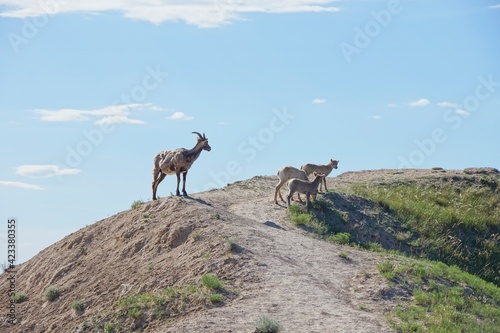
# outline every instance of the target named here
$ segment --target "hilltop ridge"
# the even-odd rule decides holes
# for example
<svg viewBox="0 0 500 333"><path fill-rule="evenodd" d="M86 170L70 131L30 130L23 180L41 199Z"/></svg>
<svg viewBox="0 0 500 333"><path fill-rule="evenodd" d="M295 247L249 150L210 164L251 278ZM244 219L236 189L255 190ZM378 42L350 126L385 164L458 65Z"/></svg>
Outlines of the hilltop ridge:
<svg viewBox="0 0 500 333"><path fill-rule="evenodd" d="M406 295L390 295L392 290L377 270L377 266L387 255L330 243L312 236L306 229L293 225L284 206L271 202L277 177L257 176L251 179L228 184L225 188L194 194L190 197L169 197L146 203L97 222L65 237L20 266L17 273L17 289L26 292L27 300L16 305L17 324L12 326L5 322L0 323L3 332L101 332L107 323L112 332L208 332L254 332L256 320L263 315L271 317L282 324L284 332L393 332L384 316ZM214 274L223 282L222 301L213 303L204 298L201 291L196 291L183 302L177 297L172 306L163 304L162 311L145 310L136 316L124 317L118 302L136 295L150 294L171 288L199 285L201 275ZM336 193L352 184L368 181L381 183L430 177L462 177L467 174L495 174L496 169L481 168L462 171L450 170L388 170L349 172L328 179L328 187L335 192L327 194L341 203L342 196ZM369 218L373 203L359 200L355 212ZM61 294L53 301L47 300L43 293L51 286L56 286ZM1 304L7 304L5 284L0 287ZM83 304L80 312L72 308L72 302L79 300ZM390 239L379 233L375 238L380 241Z"/></svg>

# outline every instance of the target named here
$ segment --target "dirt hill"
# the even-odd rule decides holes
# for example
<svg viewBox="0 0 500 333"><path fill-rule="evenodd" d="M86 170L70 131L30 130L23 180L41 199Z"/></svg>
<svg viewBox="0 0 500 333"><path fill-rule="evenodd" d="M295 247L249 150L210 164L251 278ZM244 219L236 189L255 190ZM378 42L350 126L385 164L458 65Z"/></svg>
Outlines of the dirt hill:
<svg viewBox="0 0 500 333"><path fill-rule="evenodd" d="M3 313L0 332L120 332L139 331L151 333L170 332L255 332L255 322L264 315L280 323L284 332L392 332L384 316L404 295L395 295L375 267L386 255L328 243L291 224L285 207L271 202L278 177L257 176L249 180L233 183L222 189L193 194L189 197L170 197L146 203L90 225L62 239L17 268L16 290L25 292L26 300L15 304L17 324L11 326ZM328 189L335 191L351 184L368 180L381 182L400 179L460 175L464 171L426 170L380 170L348 173L328 179ZM214 273L225 286L211 290L200 283L200 277ZM7 272L1 275L0 304L7 315L8 289ZM359 201L355 204L365 220L370 217L370 202ZM338 196L339 203L351 204L354 199ZM50 301L46 294L50 287L58 291ZM382 232L373 236L382 242L385 238Z"/></svg>

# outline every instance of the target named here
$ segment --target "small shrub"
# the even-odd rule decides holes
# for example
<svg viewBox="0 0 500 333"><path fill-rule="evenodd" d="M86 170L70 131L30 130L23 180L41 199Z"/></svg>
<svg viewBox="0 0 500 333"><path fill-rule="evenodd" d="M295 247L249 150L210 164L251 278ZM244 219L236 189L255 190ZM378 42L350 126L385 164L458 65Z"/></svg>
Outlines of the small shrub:
<svg viewBox="0 0 500 333"><path fill-rule="evenodd" d="M369 242L366 247L369 251L376 252L384 252L384 249L381 244L374 242Z"/></svg>
<svg viewBox="0 0 500 333"><path fill-rule="evenodd" d="M255 333L276 333L281 331L282 330L282 326L277 322L265 316L263 316L258 319L256 326L256 330Z"/></svg>
<svg viewBox="0 0 500 333"><path fill-rule="evenodd" d="M396 235L396 240L399 242L407 241L411 236L411 233L409 232L404 232L406 233L400 232L399 231Z"/></svg>
<svg viewBox="0 0 500 333"><path fill-rule="evenodd" d="M341 252L340 254L339 252L339 257L341 257L343 259L349 259L348 254L345 252Z"/></svg>
<svg viewBox="0 0 500 333"><path fill-rule="evenodd" d="M320 211L324 213L326 212L333 207L333 204L331 202L324 200L320 199L316 199L314 202L313 200L312 207L315 209Z"/></svg>
<svg viewBox="0 0 500 333"><path fill-rule="evenodd" d="M341 244L348 244L350 240L351 235L349 233L341 232L327 237L327 240L334 243Z"/></svg>
<svg viewBox="0 0 500 333"><path fill-rule="evenodd" d="M44 294L47 299L48 300L52 302L53 301L58 297L60 296L60 292L57 286L50 286L45 290Z"/></svg>
<svg viewBox="0 0 500 333"><path fill-rule="evenodd" d="M131 208L134 209L136 209L140 207L143 203L143 201L141 200L137 200L135 201L131 204Z"/></svg>
<svg viewBox="0 0 500 333"><path fill-rule="evenodd" d="M204 274L201 278L201 282L204 286L210 290L222 290L223 288L223 283L219 280L215 274Z"/></svg>
<svg viewBox="0 0 500 333"><path fill-rule="evenodd" d="M304 213L300 213L296 215L294 215L291 217L291 221L296 225L307 225L311 223L313 219L313 216L310 214Z"/></svg>
<svg viewBox="0 0 500 333"><path fill-rule="evenodd" d="M133 318L131 319L137 320L141 318L142 316L142 311L138 308L134 308L136 307L129 309L127 312L128 317Z"/></svg>
<svg viewBox="0 0 500 333"><path fill-rule="evenodd" d="M382 275L387 279L390 279L394 277L395 275L395 269L394 265L390 260L389 262L388 260L377 264L377 268Z"/></svg>
<svg viewBox="0 0 500 333"><path fill-rule="evenodd" d="M81 312L85 309L84 308L83 302L79 300L74 300L76 301L73 301L71 306L73 310L75 310L77 312Z"/></svg>
<svg viewBox="0 0 500 333"><path fill-rule="evenodd" d="M26 293L22 291L17 291L15 294L11 299L16 303L21 303L27 300L28 298Z"/></svg>
<svg viewBox="0 0 500 333"><path fill-rule="evenodd" d="M303 213L303 211L300 206L296 204L293 204L288 207L288 211L291 216L298 215L302 213Z"/></svg>
<svg viewBox="0 0 500 333"><path fill-rule="evenodd" d="M108 323L107 322L104 326L104 333L114 333L114 328L112 324Z"/></svg>

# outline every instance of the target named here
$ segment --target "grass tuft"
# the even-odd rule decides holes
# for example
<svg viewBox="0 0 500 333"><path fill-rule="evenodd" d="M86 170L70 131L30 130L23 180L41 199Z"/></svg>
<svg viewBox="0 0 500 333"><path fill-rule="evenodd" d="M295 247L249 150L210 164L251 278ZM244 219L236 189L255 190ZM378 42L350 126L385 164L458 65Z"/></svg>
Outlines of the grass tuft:
<svg viewBox="0 0 500 333"><path fill-rule="evenodd" d="M48 301L52 302L60 296L60 291L58 287L54 286L50 286L45 290L44 295Z"/></svg>
<svg viewBox="0 0 500 333"><path fill-rule="evenodd" d="M84 308L84 305L82 301L80 300L76 300L74 301L73 301L71 306L73 310L75 310L77 312L83 312Z"/></svg>
<svg viewBox="0 0 500 333"><path fill-rule="evenodd" d="M223 290L223 283L219 280L215 274L209 273L211 274L205 274L201 277L201 281L202 285L209 289L213 291L218 290Z"/></svg>
<svg viewBox="0 0 500 333"><path fill-rule="evenodd" d="M349 243L351 236L349 233L344 232L340 232L326 237L326 240L333 243L340 244L349 244Z"/></svg>
<svg viewBox="0 0 500 333"><path fill-rule="evenodd" d="M11 298L12 301L14 301L14 303L21 303L27 300L28 298L27 294L25 292L21 291L17 291Z"/></svg>
<svg viewBox="0 0 500 333"><path fill-rule="evenodd" d="M222 301L223 295L218 293L213 293L215 294L210 294L208 297L209 301L213 303L220 303Z"/></svg>
<svg viewBox="0 0 500 333"><path fill-rule="evenodd" d="M111 323L106 323L103 328L104 333L113 333L115 332L114 327Z"/></svg>
<svg viewBox="0 0 500 333"><path fill-rule="evenodd" d="M138 200L134 201L131 205L131 209L136 209L140 207L144 202L141 200Z"/></svg>
<svg viewBox="0 0 500 333"><path fill-rule="evenodd" d="M274 320L265 316L261 316L258 320L256 324L256 328L255 333L276 333L281 332L282 328L281 324L280 324Z"/></svg>
<svg viewBox="0 0 500 333"><path fill-rule="evenodd" d="M387 260L377 264L377 268L382 275L387 279L391 279L395 277L395 269L394 265L391 261Z"/></svg>

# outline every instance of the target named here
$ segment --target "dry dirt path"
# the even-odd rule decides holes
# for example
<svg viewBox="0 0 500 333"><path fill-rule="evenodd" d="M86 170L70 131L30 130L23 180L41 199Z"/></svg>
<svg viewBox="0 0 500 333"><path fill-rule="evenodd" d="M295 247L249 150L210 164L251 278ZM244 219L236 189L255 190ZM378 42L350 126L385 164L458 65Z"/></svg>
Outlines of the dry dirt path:
<svg viewBox="0 0 500 333"><path fill-rule="evenodd" d="M275 181L271 178L265 182L267 186L262 187L262 179L259 179L259 191L251 191L252 197L248 198L248 182L241 186L236 183L217 193L197 194L192 197L205 201L214 207L224 206L226 210L240 217L240 219L231 219L231 225L225 226L224 231L232 241L242 247L252 258L240 274L255 277L239 287L239 296L231 304L192 314L175 323L167 330L160 330L156 332L253 332L258 318L264 315L281 323L285 332L391 332L383 315L384 309L380 308L379 292L382 280L377 278L368 279L373 286L357 286L360 276L376 276L375 268L376 262L381 260L379 255L335 245L313 238L286 222L286 208L272 204L272 189ZM338 254L343 251L348 254L349 260L343 259ZM372 299L365 299L370 293L378 299L371 305ZM354 292L354 288L360 288L360 293Z"/></svg>

